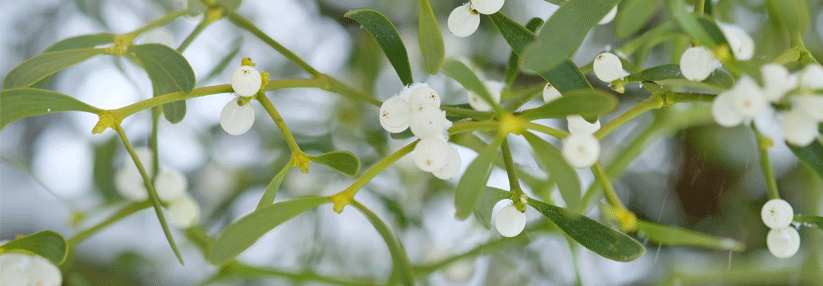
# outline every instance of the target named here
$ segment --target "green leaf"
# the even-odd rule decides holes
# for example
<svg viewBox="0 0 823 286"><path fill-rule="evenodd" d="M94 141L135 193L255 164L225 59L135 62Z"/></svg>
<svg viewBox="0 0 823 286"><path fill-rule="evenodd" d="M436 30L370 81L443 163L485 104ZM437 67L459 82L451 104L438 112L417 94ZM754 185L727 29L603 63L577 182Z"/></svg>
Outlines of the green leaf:
<svg viewBox="0 0 823 286"><path fill-rule="evenodd" d="M493 209L496 204L501 200L510 198L510 194L508 191L497 188L491 187L487 187L485 192L483 192L479 203L474 211L475 216L487 229L491 229L491 221Z"/></svg>
<svg viewBox="0 0 823 286"><path fill-rule="evenodd" d="M310 156L311 162L326 165L349 176L355 176L359 172L361 165L360 161L357 156L350 152L346 151L333 151L317 156Z"/></svg>
<svg viewBox="0 0 823 286"><path fill-rule="evenodd" d="M133 54L141 64L142 68L146 71L151 80L155 96L182 91L184 93L189 93L194 89L196 82L195 75L188 61L177 51L167 46L159 44L130 45L128 52ZM183 120L186 112L186 105L184 100L168 103L163 105L163 112L166 119L172 123L177 123Z"/></svg>
<svg viewBox="0 0 823 286"><path fill-rule="evenodd" d="M717 237L685 229L671 226L663 225L645 221L637 220L637 229L638 235L647 237L651 240L664 245L679 246L691 246L722 250L727 250L740 252L745 250L745 245L733 239Z"/></svg>
<svg viewBox="0 0 823 286"><path fill-rule="evenodd" d="M238 255L256 242L261 237L266 233L280 224L293 218L299 214L323 204L330 203L329 199L325 197L313 197L303 197L273 204L262 209L256 210L235 222L230 224L221 231L208 253L208 260L213 264L218 265L222 264Z"/></svg>
<svg viewBox="0 0 823 286"><path fill-rule="evenodd" d="M4 79L3 85L3 89L19 88L29 86L44 79L49 76L86 60L96 55L105 53L105 49L85 48L87 49L76 49L43 53L24 61L8 73Z"/></svg>
<svg viewBox="0 0 823 286"><path fill-rule="evenodd" d="M556 206L551 205L535 200L529 200L529 205L544 215L555 224L570 237L588 249L606 258L617 261L626 262L634 260L645 254L646 250L639 242L628 236L596 221L584 216Z"/></svg>
<svg viewBox="0 0 823 286"><path fill-rule="evenodd" d="M794 217L794 221L797 222L803 223L804 226L815 226L823 230L823 217L818 216L806 215L798 215Z"/></svg>
<svg viewBox="0 0 823 286"><path fill-rule="evenodd" d="M519 63L519 59L518 52L512 50L508 63L506 68L505 75L507 86L511 86L514 81L519 73L520 68ZM529 31L533 33L535 31L544 23L543 19L535 17L530 20L526 25L525 28ZM497 24L494 20L500 17L494 17L491 19L495 22L495 26L500 30L501 25ZM501 13L507 20L509 18ZM530 41L535 37L532 33L532 37ZM507 34L501 31L501 34Z"/></svg>
<svg viewBox="0 0 823 286"><path fill-rule="evenodd" d="M809 27L809 14L808 7L804 0L767 0L767 8L770 18L776 19L784 29L791 34L796 33L803 36Z"/></svg>
<svg viewBox="0 0 823 286"><path fill-rule="evenodd" d="M10 123L27 117L67 111L82 111L96 114L102 111L98 108L91 106L76 99L63 94L47 90L31 88L16 88L12 89L6 89L0 92L0 130Z"/></svg>
<svg viewBox="0 0 823 286"><path fill-rule="evenodd" d="M94 147L93 179L95 186L99 193L107 203L112 203L118 200L120 196L116 190L114 179L113 162L118 149L117 150L118 142L117 137L111 137L110 139Z"/></svg>
<svg viewBox="0 0 823 286"><path fill-rule="evenodd" d="M786 144L789 148L800 160L806 164L819 175L822 180L823 178L823 144L820 140L816 140L809 145L804 147L797 147L791 144Z"/></svg>
<svg viewBox="0 0 823 286"><path fill-rule="evenodd" d="M291 169L293 167L297 165L291 159L288 164L279 172L275 175L267 186L265 190L263 195L257 205L256 209L259 210L265 207L273 204L274 200L279 189L285 177Z"/></svg>
<svg viewBox="0 0 823 286"><path fill-rule="evenodd" d="M351 204L367 217L386 243L391 254L394 274L398 274L403 285L414 285L414 273L412 269L405 250L401 242L394 236L389 228L377 215L355 200L352 200Z"/></svg>
<svg viewBox="0 0 823 286"><path fill-rule="evenodd" d="M615 19L615 23L614 27L616 36L620 39L624 39L637 33L648 21L657 9L658 6L661 0L624 0L620 5Z"/></svg>
<svg viewBox="0 0 823 286"><path fill-rule="evenodd" d="M414 82L406 49L394 25L384 15L377 11L372 9L359 9L348 12L343 16L353 19L362 25L376 41L383 50L404 85L409 85Z"/></svg>
<svg viewBox="0 0 823 286"><path fill-rule="evenodd" d="M438 72L444 60L444 44L439 25L428 0L420 0L419 30L418 37L420 47L424 60L424 65L427 73L434 75Z"/></svg>
<svg viewBox="0 0 823 286"><path fill-rule="evenodd" d="M78 49L93 48L100 45L112 43L114 35L106 33L101 33L99 34L91 34L78 36L62 40L54 44L45 50L44 53L49 52L68 50ZM49 82L54 75L51 75L31 85L31 87L42 88Z"/></svg>
<svg viewBox="0 0 823 286"><path fill-rule="evenodd" d="M484 147L472 163L470 163L455 189L455 203L457 211L456 215L458 219L464 220L475 210L481 199L481 194L486 188L486 184L493 168L492 164L496 159L498 154L498 150L506 136L496 136L492 143Z"/></svg>
<svg viewBox="0 0 823 286"><path fill-rule="evenodd" d="M626 80L630 82L653 81L661 81L674 79L683 80L687 80L682 74L679 64L667 64L649 68L632 74L626 77ZM706 79L702 83L726 89L731 88L734 84L734 79L729 73L721 69L717 69Z"/></svg>
<svg viewBox="0 0 823 286"><path fill-rule="evenodd" d="M590 89L583 89L566 92L563 97L536 108L523 111L520 115L523 119L531 120L543 118L558 118L578 114L584 117L596 117L613 111L617 108L618 102L617 98L610 94L602 91Z"/></svg>
<svg viewBox="0 0 823 286"><path fill-rule="evenodd" d="M696 16L688 10L688 5L682 0L667 0L667 5L674 19L679 25L691 38L704 45L713 48L717 45L711 36L706 32Z"/></svg>
<svg viewBox="0 0 823 286"><path fill-rule="evenodd" d="M604 0L600 1L571 1L564 4L547 20L534 42L526 47L521 55L524 68L539 73L543 73L550 70L571 56L579 47L588 32L617 4L620 0Z"/></svg>
<svg viewBox="0 0 823 286"><path fill-rule="evenodd" d="M503 37L515 53L522 54L524 48L536 38L536 37L533 31L519 24L501 12L496 12L496 13L489 15L489 17L500 32Z"/></svg>
<svg viewBox="0 0 823 286"><path fill-rule="evenodd" d="M702 27L711 38L713 42L717 45L727 44L727 40L715 21L713 19L706 16L699 16L696 17L698 21Z"/></svg>
<svg viewBox="0 0 823 286"><path fill-rule="evenodd" d="M565 59L549 71L539 74L550 83L564 96L566 96L566 92L574 90L588 89L592 89L592 86L574 62L568 59Z"/></svg>
<svg viewBox="0 0 823 286"><path fill-rule="evenodd" d="M35 254L44 257L56 265L60 264L66 259L67 253L67 247L65 239L59 233L49 230L45 230L25 236L19 237L7 243L0 246L0 254L9 251L20 251L27 253Z"/></svg>
<svg viewBox="0 0 823 286"><path fill-rule="evenodd" d="M534 155L537 161L547 172L551 178L556 184L568 208L576 209L580 203L581 197L581 187L577 173L564 158L559 150L549 143L530 133L526 132L523 135L534 151Z"/></svg>
<svg viewBox="0 0 823 286"><path fill-rule="evenodd" d="M462 85L466 89L478 95L491 106L496 110L500 110L500 106L492 100L492 96L491 95L482 82L472 70L462 62L454 60L447 60L442 67L442 72Z"/></svg>

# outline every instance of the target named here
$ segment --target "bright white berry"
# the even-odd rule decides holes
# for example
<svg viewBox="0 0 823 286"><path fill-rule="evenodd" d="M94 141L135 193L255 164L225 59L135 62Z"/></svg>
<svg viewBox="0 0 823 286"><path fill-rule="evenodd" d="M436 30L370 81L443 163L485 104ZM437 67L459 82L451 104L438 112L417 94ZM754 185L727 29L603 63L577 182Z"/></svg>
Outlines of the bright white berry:
<svg viewBox="0 0 823 286"><path fill-rule="evenodd" d="M597 23L600 25L604 25L609 23L615 18L617 11L617 6L615 6Z"/></svg>
<svg viewBox="0 0 823 286"><path fill-rule="evenodd" d="M712 106L712 113L715 120L720 126L727 127L733 127L742 123L744 119L742 115L738 113L733 104L733 90L728 90L718 95L714 100Z"/></svg>
<svg viewBox="0 0 823 286"><path fill-rule="evenodd" d="M249 102L239 106L240 99L233 99L226 104L222 110L220 116L220 124L225 132L231 135L240 135L248 131L254 123L254 110Z"/></svg>
<svg viewBox="0 0 823 286"><path fill-rule="evenodd" d="M453 149L449 144L437 137L428 137L420 140L415 147L414 154L414 160L417 166L422 170L426 172L432 172L440 169L444 167L448 161L450 151Z"/></svg>
<svg viewBox="0 0 823 286"><path fill-rule="evenodd" d="M625 73L622 67L622 64L617 56L611 53L602 53L596 57L593 63L593 69L596 76L602 81L607 82L611 82L618 79L622 78L625 74Z"/></svg>
<svg viewBox="0 0 823 286"><path fill-rule="evenodd" d="M433 89L425 84L414 89L411 93L409 99L409 106L412 108L425 104L428 104L436 106L440 106L441 102L439 94Z"/></svg>
<svg viewBox="0 0 823 286"><path fill-rule="evenodd" d="M561 152L570 165L575 168L586 168L590 167L596 163L599 157L600 151L600 145L598 140L591 134L579 133L571 133L568 137L563 140L563 144Z"/></svg>
<svg viewBox="0 0 823 286"><path fill-rule="evenodd" d="M734 56L738 60L749 60L754 56L755 44L752 38L741 28L737 26L723 23L717 23L720 29L727 41Z"/></svg>
<svg viewBox="0 0 823 286"><path fill-rule="evenodd" d="M483 81L484 85L491 96L495 103L499 104L501 100L501 96L503 88L505 87L504 83L496 81ZM492 106L486 102L483 98L473 92L469 91L468 96L468 102L473 109L480 111L488 111L492 110Z"/></svg>
<svg viewBox="0 0 823 286"><path fill-rule="evenodd" d="M130 201L143 201L149 197L142 178L138 173L129 171L124 168L117 171L114 178L116 189L121 196Z"/></svg>
<svg viewBox="0 0 823 286"><path fill-rule="evenodd" d="M199 206L193 198L186 193L170 202L168 207L169 215L169 220L171 224L180 228L188 228L195 224L199 218L200 214Z"/></svg>
<svg viewBox="0 0 823 286"><path fill-rule="evenodd" d="M798 231L791 227L787 227L783 228L770 230L767 236L767 245L770 252L777 258L788 258L793 256L799 250L800 242Z"/></svg>
<svg viewBox="0 0 823 286"><path fill-rule="evenodd" d="M526 222L526 217L525 213L520 212L514 205L510 205L501 209L497 214L495 221L495 226L497 230L502 236L507 237L513 237L521 233L525 226Z"/></svg>
<svg viewBox="0 0 823 286"><path fill-rule="evenodd" d="M793 105L799 106L801 111L802 111L811 119L819 122L823 121L823 95L809 95L805 96L801 96L793 97L794 101Z"/></svg>
<svg viewBox="0 0 823 286"><path fill-rule="evenodd" d="M583 118L582 116L578 115L571 115L567 116L568 126L569 132L573 134L592 134L600 129L601 125L599 119L594 123L590 123Z"/></svg>
<svg viewBox="0 0 823 286"><path fill-rule="evenodd" d="M543 95L544 103L548 103L553 101L562 97L561 93L552 85L549 83L547 83L543 90Z"/></svg>
<svg viewBox="0 0 823 286"><path fill-rule="evenodd" d="M764 94L753 78L745 75L738 80L733 89L732 98L733 105L738 112L745 117L752 117L767 107L767 102Z"/></svg>
<svg viewBox="0 0 823 286"><path fill-rule="evenodd" d="M761 77L764 84L763 90L768 101L773 102L779 101L787 92L797 88L797 81L796 77L790 74L786 68L778 64L771 63L761 66Z"/></svg>
<svg viewBox="0 0 823 286"><path fill-rule="evenodd" d="M432 173L436 177L440 179L447 180L452 178L457 175L460 169L461 165L461 159L459 154L456 148L450 146L449 153L447 157L447 162L442 168L434 170Z"/></svg>
<svg viewBox="0 0 823 286"><path fill-rule="evenodd" d="M482 14L493 14L499 11L502 7L504 3L504 0L471 0L471 8Z"/></svg>
<svg viewBox="0 0 823 286"><path fill-rule="evenodd" d="M158 196L161 201L168 202L173 200L185 194L188 187L188 183L186 177L181 173L177 171L163 171L155 179L155 186Z"/></svg>
<svg viewBox="0 0 823 286"><path fill-rule="evenodd" d="M40 256L32 256L26 272L28 276L28 285L57 286L62 285L62 276L59 269L47 259Z"/></svg>
<svg viewBox="0 0 823 286"><path fill-rule="evenodd" d="M703 81L717 68L716 59L713 53L708 48L700 46L702 47L691 47L684 52L680 60L680 66L681 72L686 79L693 81Z"/></svg>
<svg viewBox="0 0 823 286"><path fill-rule="evenodd" d="M409 126L411 115L411 109L406 101L398 96L394 96L384 101L380 108L379 115L380 125L387 131L393 133L398 133L406 130Z"/></svg>
<svg viewBox="0 0 823 286"><path fill-rule="evenodd" d="M237 95L247 97L254 95L260 90L262 83L262 79L260 73L254 67L248 66L241 66L232 74L231 84L234 91Z"/></svg>
<svg viewBox="0 0 823 286"><path fill-rule="evenodd" d="M786 142L795 146L803 147L812 143L818 135L818 123L807 115L806 112L801 111L800 108L795 108L785 113L781 125Z"/></svg>
<svg viewBox="0 0 823 286"><path fill-rule="evenodd" d="M29 285L27 269L31 259L31 255L28 255L16 253L6 253L1 255L0 256L0 285L9 286L25 286Z"/></svg>
<svg viewBox="0 0 823 286"><path fill-rule="evenodd" d="M804 87L808 89L816 90L823 89L823 66L816 64L808 64L800 73L800 84Z"/></svg>
<svg viewBox="0 0 823 286"><path fill-rule="evenodd" d="M409 125L413 134L419 138L424 138L441 135L445 131L445 127L447 120L444 111L440 110L438 106L426 104L425 105L421 105L413 109L412 112Z"/></svg>
<svg viewBox="0 0 823 286"><path fill-rule="evenodd" d="M778 229L788 227L792 221L794 216L793 209L789 203L781 199L771 199L764 204L761 210L761 217L765 225L773 229Z"/></svg>
<svg viewBox="0 0 823 286"><path fill-rule="evenodd" d="M465 37L469 36L475 32L479 26L480 20L479 13L471 9L470 3L465 3L464 5L456 7L450 14L447 23L448 27L452 34L458 37Z"/></svg>

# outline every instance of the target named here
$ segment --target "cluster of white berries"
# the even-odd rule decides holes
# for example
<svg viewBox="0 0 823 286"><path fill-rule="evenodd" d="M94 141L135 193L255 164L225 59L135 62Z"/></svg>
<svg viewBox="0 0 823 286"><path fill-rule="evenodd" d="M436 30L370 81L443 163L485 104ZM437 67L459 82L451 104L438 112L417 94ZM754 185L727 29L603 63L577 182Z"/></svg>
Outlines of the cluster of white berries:
<svg viewBox="0 0 823 286"><path fill-rule="evenodd" d="M624 77L629 74L623 68L620 59L615 55L611 53L602 53L597 56L593 62L593 70L596 76L602 81L609 83L618 79L622 79Z"/></svg>
<svg viewBox="0 0 823 286"><path fill-rule="evenodd" d="M568 127L570 135L563 140L563 145L561 151L562 154L572 167L577 168L586 168L590 167L596 163L600 154L600 145L598 139L592 134L600 129L601 125L599 119L595 123L590 123L579 115L567 116ZM549 83L543 88L543 98L546 103L553 101L561 97L559 91Z"/></svg>
<svg viewBox="0 0 823 286"><path fill-rule="evenodd" d="M27 286L31 285L46 286L57 286L62 285L62 276L60 270L48 260L40 256L15 253L5 253L0 256L0 285L7 286Z"/></svg>
<svg viewBox="0 0 823 286"><path fill-rule="evenodd" d="M797 230L790 226L794 216L793 209L789 203L781 199L772 199L765 203L761 211L761 217L764 223L770 230L767 235L767 245L770 252L775 256L779 258L787 258L791 257L799 250L800 242L800 238Z"/></svg>
<svg viewBox="0 0 823 286"><path fill-rule="evenodd" d="M479 14L493 14L499 11L502 7L504 3L504 0L471 0L471 1L455 8L450 14L447 22L449 30L457 37L466 37L471 35L476 31L479 26L480 20Z"/></svg>
<svg viewBox="0 0 823 286"><path fill-rule="evenodd" d="M387 131L393 133L404 132L408 127L420 140L415 147L414 154L414 161L419 168L426 172L430 172L438 178L443 179L451 179L456 175L461 166L461 159L456 149L447 143L448 139L447 129L452 124L446 117L445 111L440 110L440 96L435 90L423 83L416 83L406 87L398 94L384 101L380 108L379 115L380 124Z"/></svg>
<svg viewBox="0 0 823 286"><path fill-rule="evenodd" d="M497 214L495 220L495 226L500 235L506 237L513 237L521 233L525 226L526 222L526 217L525 213L520 211L513 205L508 205L500 210Z"/></svg>
<svg viewBox="0 0 823 286"><path fill-rule="evenodd" d="M716 57L713 51L703 46L696 46L686 50L681 57L680 62L680 66L681 72L686 79L699 82L704 80L710 76L713 71L721 67L721 63ZM750 60L754 54L754 41L742 28L729 24L719 23L718 26L726 39L733 56L738 60Z"/></svg>
<svg viewBox="0 0 823 286"><path fill-rule="evenodd" d="M195 224L199 217L199 207L196 202L186 191L188 188L188 182L184 175L177 171L163 171L155 176L152 168L149 167L153 165L153 158L151 150L144 148L136 148L135 152L142 163L147 174L150 178L154 177L154 185L158 196L161 201L168 204L170 222L177 227L186 228ZM124 166L115 175L115 183L118 193L129 201L143 201L149 199L142 177L130 156Z"/></svg>
<svg viewBox="0 0 823 286"><path fill-rule="evenodd" d="M228 102L221 111L219 123L226 133L233 135L240 135L248 131L251 127L254 121L254 110L249 103L250 97L255 95L260 89L262 85L262 80L261 73L256 70L253 66L247 65L243 65L234 72L231 79L231 85L237 97Z"/></svg>
<svg viewBox="0 0 823 286"><path fill-rule="evenodd" d="M816 64L808 65L802 70L792 75L784 67L778 64L768 64L761 67L762 89L752 77L744 75L740 78L733 88L718 95L715 99L712 107L713 117L718 124L725 127L732 127L751 121L754 116L763 111L772 108L770 104L783 101L791 105L791 109L783 113L782 127L785 139L790 144L802 147L812 143L818 135L818 126L823 120L823 94L819 93L823 86L823 67ZM790 97L785 96L795 90Z"/></svg>

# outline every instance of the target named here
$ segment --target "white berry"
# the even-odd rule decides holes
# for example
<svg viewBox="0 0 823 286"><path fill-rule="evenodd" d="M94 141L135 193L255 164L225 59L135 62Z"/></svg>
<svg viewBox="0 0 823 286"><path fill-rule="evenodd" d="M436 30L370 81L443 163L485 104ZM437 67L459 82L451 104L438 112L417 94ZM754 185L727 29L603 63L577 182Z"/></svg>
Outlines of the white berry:
<svg viewBox="0 0 823 286"><path fill-rule="evenodd" d="M596 163L599 157L600 151L600 145L598 140L591 134L579 133L571 133L568 137L563 140L563 144L561 152L564 157L573 168L586 168L590 167Z"/></svg>
<svg viewBox="0 0 823 286"><path fill-rule="evenodd" d="M506 237L512 237L516 236L522 232L526 223L526 215L518 210L514 205L510 205L501 209L497 214L495 221L495 226L500 235Z"/></svg>
<svg viewBox="0 0 823 286"><path fill-rule="evenodd" d="M576 134L578 133L583 134L592 134L599 130L601 126L599 119L597 119L595 123L590 123L583 118L582 116L578 115L571 115L567 117L569 133Z"/></svg>
<svg viewBox="0 0 823 286"><path fill-rule="evenodd" d="M28 275L27 270L30 263L31 257L30 255L15 253L6 253L1 255L0 256L0 285L9 286L25 286L29 285L28 280Z"/></svg>
<svg viewBox="0 0 823 286"><path fill-rule="evenodd" d="M823 66L816 64L808 64L800 73L800 84L808 89L816 90L823 89Z"/></svg>
<svg viewBox="0 0 823 286"><path fill-rule="evenodd" d="M398 133L406 130L409 126L411 115L411 109L406 101L398 96L394 96L384 101L380 108L379 115L380 125L387 131L393 133Z"/></svg>
<svg viewBox="0 0 823 286"><path fill-rule="evenodd" d="M732 98L733 105L739 114L745 117L751 117L766 108L767 102L764 94L752 77L745 75L738 80L733 89Z"/></svg>
<svg viewBox="0 0 823 286"><path fill-rule="evenodd" d="M708 48L700 46L702 47L691 47L684 52L680 60L680 68L683 75L686 79L693 81L703 81L717 68L716 59L713 53Z"/></svg>
<svg viewBox="0 0 823 286"><path fill-rule="evenodd" d="M177 171L163 171L155 179L155 189L160 200L164 202L169 202L185 194L188 187L188 183L186 177L181 173Z"/></svg>
<svg viewBox="0 0 823 286"><path fill-rule="evenodd" d="M810 144L816 139L818 132L818 123L807 115L805 112L801 111L800 108L794 108L784 114L781 124L786 142L792 145L800 147L808 146Z"/></svg>
<svg viewBox="0 0 823 286"><path fill-rule="evenodd" d="M409 97L409 106L412 108L425 104L428 104L436 106L440 106L441 102L439 94L433 89L425 84L414 89L411 93Z"/></svg>
<svg viewBox="0 0 823 286"><path fill-rule="evenodd" d="M793 210L790 204L784 200L780 199L773 199L766 202L761 210L761 217L763 221L769 228L776 229L788 227L792 221L794 215Z"/></svg>
<svg viewBox="0 0 823 286"><path fill-rule="evenodd" d="M504 3L504 0L471 0L471 8L482 14L493 14L499 11L502 7Z"/></svg>
<svg viewBox="0 0 823 286"><path fill-rule="evenodd" d="M561 93L552 85L549 83L547 83L543 90L543 97L544 103L548 103L553 101L562 97Z"/></svg>
<svg viewBox="0 0 823 286"><path fill-rule="evenodd" d="M220 116L220 124L225 132L231 135L240 135L248 131L254 123L254 110L249 102L239 106L240 99L233 99L226 104L222 110Z"/></svg>
<svg viewBox="0 0 823 286"><path fill-rule="evenodd" d="M461 160L460 156L458 152L455 148L450 146L449 153L447 157L447 162L442 168L434 170L432 173L436 177L440 179L447 180L452 178L457 175L460 169L461 165Z"/></svg>
<svg viewBox="0 0 823 286"><path fill-rule="evenodd" d="M262 83L262 79L260 73L254 67L248 66L241 66L232 74L231 84L234 91L237 95L247 97L254 95L260 90Z"/></svg>
<svg viewBox="0 0 823 286"><path fill-rule="evenodd" d="M479 26L480 20L479 13L471 9L470 3L465 3L464 5L456 7L450 14L447 23L448 27L452 34L458 37L465 37L469 36L475 32Z"/></svg>
<svg viewBox="0 0 823 286"><path fill-rule="evenodd" d="M786 68L779 64L770 63L762 66L761 69L761 78L764 85L763 90L767 100L770 102L775 102L780 100L787 92L797 88L797 81L796 77L790 74Z"/></svg>
<svg viewBox="0 0 823 286"><path fill-rule="evenodd" d="M799 249L800 243L800 238L797 230L791 227L787 227L783 228L770 230L767 236L767 245L769 250L775 257L783 259L791 257L796 254Z"/></svg>
<svg viewBox="0 0 823 286"><path fill-rule="evenodd" d="M493 101L497 104L499 104L501 100L502 89L505 87L504 83L496 81L483 81L484 85L486 89L491 96ZM473 92L469 91L468 96L468 102L471 107L476 110L481 111L488 111L492 110L492 106L488 103L482 98L478 95Z"/></svg>
<svg viewBox="0 0 823 286"><path fill-rule="evenodd" d="M622 67L622 64L617 56L611 53L602 53L596 57L593 63L593 69L596 76L602 81L607 82L611 82L618 79L622 78L625 74L625 73Z"/></svg>
<svg viewBox="0 0 823 286"><path fill-rule="evenodd" d="M733 90L728 90L718 95L714 100L712 106L712 114L715 120L720 126L727 127L733 127L743 123L744 117L737 112L733 105Z"/></svg>
<svg viewBox="0 0 823 286"><path fill-rule="evenodd" d="M195 224L199 218L200 214L199 206L193 198L186 193L170 202L168 207L170 223L180 228L188 228Z"/></svg>
<svg viewBox="0 0 823 286"><path fill-rule="evenodd" d="M415 147L414 152L414 160L417 166L422 170L426 172L432 172L440 169L444 167L448 161L450 149L454 149L449 144L437 137L428 137L420 140Z"/></svg>
<svg viewBox="0 0 823 286"><path fill-rule="evenodd" d="M129 171L124 168L117 171L114 178L116 189L119 195L130 201L143 201L149 197L142 178L138 173Z"/></svg>
<svg viewBox="0 0 823 286"><path fill-rule="evenodd" d="M617 11L617 6L615 6L597 23L600 25L604 25L609 23L615 18Z"/></svg>
<svg viewBox="0 0 823 286"><path fill-rule="evenodd" d="M62 285L62 276L59 269L47 259L40 256L32 256L26 272L28 275L28 285L57 286Z"/></svg>
<svg viewBox="0 0 823 286"><path fill-rule="evenodd" d="M445 113L437 106L427 104L416 107L412 111L409 125L413 134L421 139L424 138L440 135L445 131L446 120Z"/></svg>
<svg viewBox="0 0 823 286"><path fill-rule="evenodd" d="M737 26L723 23L718 23L718 26L726 39L734 56L738 60L749 60L754 56L755 44L752 38L741 28Z"/></svg>
<svg viewBox="0 0 823 286"><path fill-rule="evenodd" d="M823 94L819 95L813 95L801 96L793 97L794 101L793 105L799 106L802 111L811 119L819 122L823 121Z"/></svg>

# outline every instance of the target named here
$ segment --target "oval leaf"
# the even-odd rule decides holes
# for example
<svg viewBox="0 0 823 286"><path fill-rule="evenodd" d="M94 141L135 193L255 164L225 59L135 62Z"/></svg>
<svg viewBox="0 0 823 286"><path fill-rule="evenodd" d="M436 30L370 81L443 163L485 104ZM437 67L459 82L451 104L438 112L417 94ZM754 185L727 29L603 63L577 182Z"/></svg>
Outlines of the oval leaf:
<svg viewBox="0 0 823 286"><path fill-rule="evenodd" d="M49 76L86 60L96 55L105 53L105 49L85 48L87 49L76 49L43 53L24 61L8 73L4 79L3 85L3 89L19 88L29 86L44 79Z"/></svg>
<svg viewBox="0 0 823 286"><path fill-rule="evenodd" d="M704 29L701 23L697 19L697 18L693 13L689 12L687 4L682 0L667 0L667 6L673 17L679 25L690 37L698 42L711 48L714 48L717 44L709 34Z"/></svg>
<svg viewBox="0 0 823 286"><path fill-rule="evenodd" d="M323 204L330 203L329 199L325 197L302 197L291 200L277 203L255 211L224 228L218 236L208 254L208 259L212 264L219 265L236 256L254 244L259 238L272 229L280 224L293 218L299 214Z"/></svg>
<svg viewBox="0 0 823 286"><path fill-rule="evenodd" d="M350 152L346 151L333 151L317 156L310 156L311 162L326 165L349 176L354 176L360 171L361 164L357 156Z"/></svg>
<svg viewBox="0 0 823 286"><path fill-rule="evenodd" d="M559 150L549 143L530 133L526 132L523 135L534 151L534 155L537 161L547 172L551 178L556 184L568 208L577 209L581 199L581 187L577 173L564 158Z"/></svg>
<svg viewBox="0 0 823 286"><path fill-rule="evenodd" d="M624 39L634 34L643 27L655 12L661 0L625 0L620 5L615 19L615 23L614 27L616 36L621 39Z"/></svg>
<svg viewBox="0 0 823 286"><path fill-rule="evenodd" d="M27 253L32 253L44 257L56 265L60 264L66 259L67 253L67 247L65 239L58 233L50 230L47 230L20 237L0 246L0 253L6 252L11 250L16 251L18 250Z"/></svg>
<svg viewBox="0 0 823 286"><path fill-rule="evenodd" d="M353 19L362 25L376 41L383 50L404 85L409 85L413 83L413 79L406 49L394 25L384 15L377 11L372 9L359 9L348 12L343 16Z"/></svg>
<svg viewBox="0 0 823 286"><path fill-rule="evenodd" d="M472 70L462 62L454 60L449 60L444 63L442 69L443 73L458 82L466 89L478 95L479 96L496 110L501 110L500 106L492 100L492 97L486 87Z"/></svg>
<svg viewBox="0 0 823 286"><path fill-rule="evenodd" d="M564 96L545 105L532 109L523 111L520 115L523 119L531 120L543 118L558 118L578 114L584 117L596 117L613 111L617 108L618 100L612 95L602 91L585 89L567 92Z"/></svg>
<svg viewBox="0 0 823 286"><path fill-rule="evenodd" d="M786 144L789 148L798 158L802 162L806 164L819 175L822 180L823 178L823 144L820 140L816 140L809 145L804 147L798 147L788 143Z"/></svg>
<svg viewBox="0 0 823 286"><path fill-rule="evenodd" d="M131 45L128 50L140 63L141 67L145 70L151 80L155 96L181 91L185 93L189 93L194 89L196 82L195 76L190 64L179 52L167 46L158 44ZM163 112L165 117L169 122L174 123L180 122L184 118L186 110L185 100L168 103L163 105Z"/></svg>
<svg viewBox="0 0 823 286"><path fill-rule="evenodd" d="M644 247L637 241L623 233L619 232L585 216L571 212L563 208L551 205L535 200L528 200L530 205L545 216L555 224L570 237L588 249L606 258L617 261L626 262L634 260L642 256L646 251Z"/></svg>
<svg viewBox="0 0 823 286"><path fill-rule="evenodd" d="M81 111L98 114L101 110L95 107L91 106L76 99L63 94L47 90L31 88L16 88L14 89L7 89L0 92L0 130L10 123L14 121L33 116L66 111Z"/></svg>
<svg viewBox="0 0 823 286"><path fill-rule="evenodd" d="M492 162L496 160L499 148L506 136L496 136L492 143L488 145L479 153L477 158L467 167L466 171L458 183L455 190L455 197L456 215L458 219L464 220L475 210L481 199L481 194L486 188L486 184L493 168Z"/></svg>
<svg viewBox="0 0 823 286"><path fill-rule="evenodd" d="M491 187L487 187L485 192L483 192L479 203L474 211L475 216L487 229L491 229L491 221L493 209L496 204L501 200L510 198L510 194L508 191L497 188Z"/></svg>
<svg viewBox="0 0 823 286"><path fill-rule="evenodd" d="M387 245L391 255L393 264L394 274L398 274L403 285L414 285L414 274L413 272L405 250L402 244L392 233L388 227L377 215L361 204L359 202L352 200L351 204L357 208L362 213L366 216L384 240Z"/></svg>
<svg viewBox="0 0 823 286"><path fill-rule="evenodd" d="M745 250L745 245L733 239L717 237L685 229L671 226L663 225L645 221L637 220L637 227L638 235L647 237L651 240L664 245L679 246L694 246L712 249L736 251L740 252Z"/></svg>
<svg viewBox="0 0 823 286"><path fill-rule="evenodd" d="M434 75L438 72L444 60L444 43L439 25L428 0L420 0L420 6L419 29L418 38L421 51L424 58L424 65L427 73Z"/></svg>

